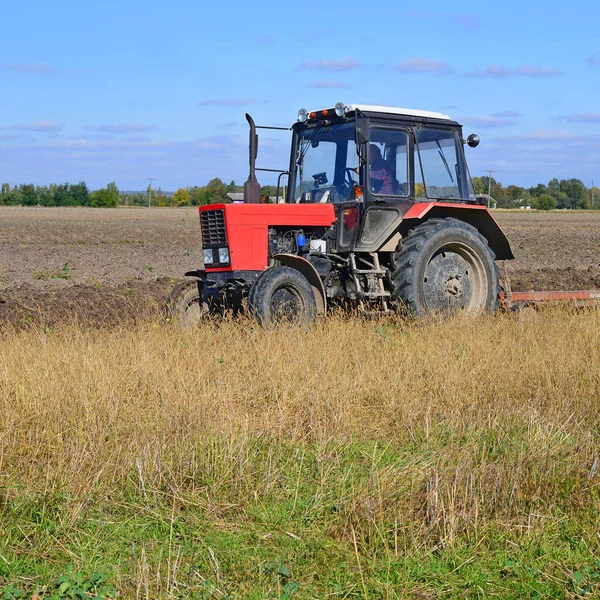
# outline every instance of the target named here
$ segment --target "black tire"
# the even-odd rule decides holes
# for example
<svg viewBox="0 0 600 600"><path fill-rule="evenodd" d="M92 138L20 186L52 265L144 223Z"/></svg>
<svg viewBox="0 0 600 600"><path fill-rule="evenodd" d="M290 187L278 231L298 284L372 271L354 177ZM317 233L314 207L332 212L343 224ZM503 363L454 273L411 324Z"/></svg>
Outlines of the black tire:
<svg viewBox="0 0 600 600"><path fill-rule="evenodd" d="M291 323L305 325L310 325L316 320L317 308L313 290L309 282L298 270L285 266L276 266L266 270L256 279L251 288L248 297L248 307L250 312L264 328L279 323Z"/></svg>
<svg viewBox="0 0 600 600"><path fill-rule="evenodd" d="M410 313L420 316L436 313L466 312L476 314L495 311L498 306L498 295L500 290L499 273L494 254L489 247L487 241L473 226L454 218L433 218L414 228L400 243L392 257L391 289L393 299L402 303Z"/></svg>
<svg viewBox="0 0 600 600"><path fill-rule="evenodd" d="M183 327L188 327L198 323L208 317L210 312L208 304L201 299L199 293L197 281L186 281L176 286L170 295L167 301L166 314L167 318Z"/></svg>

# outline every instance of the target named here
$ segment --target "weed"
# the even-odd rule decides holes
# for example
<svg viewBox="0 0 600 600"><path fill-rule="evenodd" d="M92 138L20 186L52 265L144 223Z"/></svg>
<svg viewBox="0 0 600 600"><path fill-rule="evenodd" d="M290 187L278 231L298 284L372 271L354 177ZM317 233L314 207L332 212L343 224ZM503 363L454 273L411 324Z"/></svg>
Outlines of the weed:
<svg viewBox="0 0 600 600"><path fill-rule="evenodd" d="M58 279L71 280L71 272L67 262L66 262L60 270L53 269L43 270L37 272L33 274L34 279L43 280Z"/></svg>

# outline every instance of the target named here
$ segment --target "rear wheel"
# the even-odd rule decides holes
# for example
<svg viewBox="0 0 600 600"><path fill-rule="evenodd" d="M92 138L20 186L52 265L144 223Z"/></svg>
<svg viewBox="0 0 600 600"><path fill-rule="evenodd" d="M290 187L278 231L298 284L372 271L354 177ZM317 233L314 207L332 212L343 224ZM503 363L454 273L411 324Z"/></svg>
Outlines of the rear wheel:
<svg viewBox="0 0 600 600"><path fill-rule="evenodd" d="M301 273L294 269L286 266L276 266L265 271L254 281L248 296L248 308L262 326L266 327L278 323L310 324L315 321L317 312L316 302L312 288L308 281Z"/></svg>
<svg viewBox="0 0 600 600"><path fill-rule="evenodd" d="M195 324L209 316L209 309L208 304L201 299L199 292L197 281L187 281L176 286L168 298L166 311L168 318L184 327L188 327Z"/></svg>
<svg viewBox="0 0 600 600"><path fill-rule="evenodd" d="M483 236L471 225L454 218L429 220L416 227L401 242L392 258L392 297L406 306L415 315L462 312L476 314L495 311L498 305L499 275L494 255Z"/></svg>

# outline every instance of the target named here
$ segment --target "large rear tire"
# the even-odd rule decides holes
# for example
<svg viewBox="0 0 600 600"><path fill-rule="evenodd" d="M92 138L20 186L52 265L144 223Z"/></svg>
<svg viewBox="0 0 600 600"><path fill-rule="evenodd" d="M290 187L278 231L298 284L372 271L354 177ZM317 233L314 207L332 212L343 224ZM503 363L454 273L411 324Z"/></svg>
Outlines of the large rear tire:
<svg viewBox="0 0 600 600"><path fill-rule="evenodd" d="M420 316L429 314L465 312L475 314L495 311L498 306L498 295L500 290L499 273L494 256L485 239L473 226L454 218L435 218L427 221L414 228L401 242L392 257L392 272L391 276L392 298L405 306L410 313Z"/></svg>
<svg viewBox="0 0 600 600"><path fill-rule="evenodd" d="M314 293L309 282L298 270L285 266L279 266L266 269L254 282L248 296L248 307L251 313L264 328L279 323L290 323L304 325L310 325L316 320L317 308Z"/></svg>

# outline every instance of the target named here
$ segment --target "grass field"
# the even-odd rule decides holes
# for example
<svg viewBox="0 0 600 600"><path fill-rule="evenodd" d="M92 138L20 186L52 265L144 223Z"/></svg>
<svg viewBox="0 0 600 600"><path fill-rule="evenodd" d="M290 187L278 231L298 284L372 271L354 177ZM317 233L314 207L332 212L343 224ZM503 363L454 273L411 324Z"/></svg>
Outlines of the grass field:
<svg viewBox="0 0 600 600"><path fill-rule="evenodd" d="M94 590L93 574L100 573L122 598L568 598L597 596L600 577L600 411L600 312L555 307L538 312L436 322L376 321L339 316L323 320L311 331L283 328L265 332L248 321L225 321L183 331L156 321L106 328L75 324L25 330L5 328L0 339L0 586L9 599L20 590L46 597L68 583L53 584L58 576L79 573L79 586Z"/></svg>

